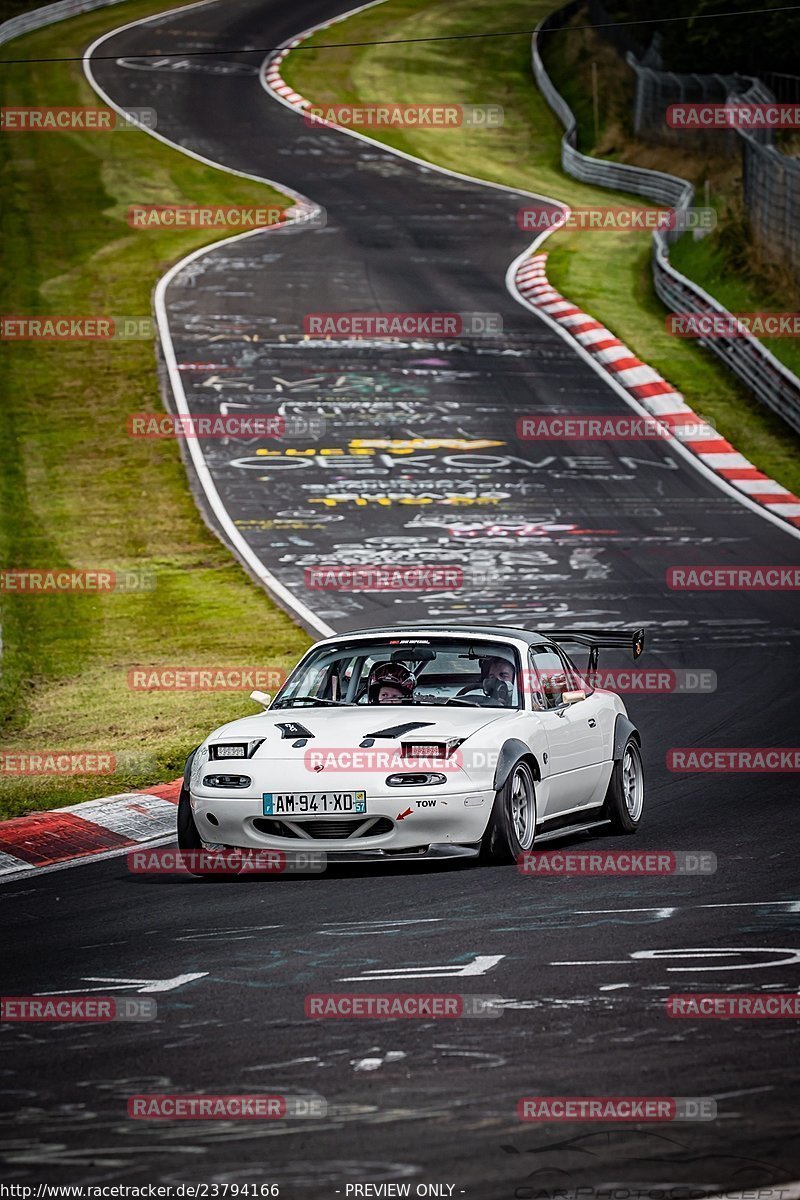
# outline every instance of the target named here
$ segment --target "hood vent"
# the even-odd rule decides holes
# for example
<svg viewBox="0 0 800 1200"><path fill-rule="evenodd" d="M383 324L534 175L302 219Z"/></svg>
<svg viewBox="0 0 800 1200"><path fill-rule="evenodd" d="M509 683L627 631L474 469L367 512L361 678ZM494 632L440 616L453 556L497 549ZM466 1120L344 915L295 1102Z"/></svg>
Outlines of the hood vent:
<svg viewBox="0 0 800 1200"><path fill-rule="evenodd" d="M434 722L410 722L394 726L365 735L364 739L360 744L361 748L368 748L372 746L374 739L381 738L398 738L413 730L428 727L434 724Z"/></svg>
<svg viewBox="0 0 800 1200"><path fill-rule="evenodd" d="M297 739L310 739L316 737L305 726L298 722L285 722L283 723L276 723L276 728L281 730L281 734L282 740Z"/></svg>

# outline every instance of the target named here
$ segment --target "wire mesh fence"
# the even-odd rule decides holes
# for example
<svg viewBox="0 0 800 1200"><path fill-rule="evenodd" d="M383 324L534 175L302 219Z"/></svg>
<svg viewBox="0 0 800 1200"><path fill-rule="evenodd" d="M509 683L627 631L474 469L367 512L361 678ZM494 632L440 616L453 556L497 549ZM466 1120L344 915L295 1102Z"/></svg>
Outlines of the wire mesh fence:
<svg viewBox="0 0 800 1200"><path fill-rule="evenodd" d="M636 75L634 126L636 134L646 140L665 144L690 145L693 150L704 149L717 153L742 151L742 199L750 224L755 245L764 256L787 264L800 282L800 160L781 153L773 144L772 129L730 129L685 130L668 127L665 115L669 105L691 101L749 105L772 105L777 98L763 80L734 75L680 75L643 65L630 51L625 58ZM783 80L783 94L793 89L800 79L785 75L772 77ZM792 97L780 103L793 103Z"/></svg>

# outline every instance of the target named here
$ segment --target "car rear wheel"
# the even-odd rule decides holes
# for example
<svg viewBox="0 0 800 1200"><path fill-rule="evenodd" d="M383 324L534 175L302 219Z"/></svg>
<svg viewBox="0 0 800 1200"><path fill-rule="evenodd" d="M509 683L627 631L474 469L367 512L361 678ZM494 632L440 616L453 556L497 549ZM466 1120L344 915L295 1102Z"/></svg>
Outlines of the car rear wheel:
<svg viewBox="0 0 800 1200"><path fill-rule="evenodd" d="M534 841L536 826L536 811L535 786L532 772L528 763L520 760L512 769L504 785L497 792L487 828L481 843L480 857L485 863L493 865L515 863L522 853L531 849Z"/></svg>
<svg viewBox="0 0 800 1200"><path fill-rule="evenodd" d="M630 834L635 832L640 822L644 803L644 780L641 753L638 743L631 736L626 743L621 757L614 765L605 800L604 812L610 823L614 832Z"/></svg>

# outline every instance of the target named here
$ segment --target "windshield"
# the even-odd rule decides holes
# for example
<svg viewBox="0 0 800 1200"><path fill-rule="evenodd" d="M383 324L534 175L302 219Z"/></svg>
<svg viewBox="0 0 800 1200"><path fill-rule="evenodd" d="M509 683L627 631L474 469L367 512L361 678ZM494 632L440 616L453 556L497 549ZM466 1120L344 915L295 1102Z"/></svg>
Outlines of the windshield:
<svg viewBox="0 0 800 1200"><path fill-rule="evenodd" d="M517 708L521 706L519 658L513 646L488 639L435 638L423 639L389 637L369 640L346 641L318 648L293 672L271 708L367 705L438 705Z"/></svg>

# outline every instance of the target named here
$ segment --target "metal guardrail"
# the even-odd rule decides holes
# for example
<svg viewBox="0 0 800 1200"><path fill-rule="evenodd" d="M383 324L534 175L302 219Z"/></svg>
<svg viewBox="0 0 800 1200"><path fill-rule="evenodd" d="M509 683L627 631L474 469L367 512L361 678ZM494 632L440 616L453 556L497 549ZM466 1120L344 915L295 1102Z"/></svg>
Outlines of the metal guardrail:
<svg viewBox="0 0 800 1200"><path fill-rule="evenodd" d="M692 185L684 179L662 172L595 158L582 154L577 148L577 121L569 106L553 85L543 65L538 46L538 38L541 33L562 27L581 5L582 0L572 0L569 4L547 17L537 27L532 38L532 64L534 77L545 98L565 127L561 145L561 160L564 171L583 182L643 196L655 202L679 209L689 207L695 194Z"/></svg>
<svg viewBox="0 0 800 1200"><path fill-rule="evenodd" d="M123 0L57 0L57 2L19 14L0 24L0 46L21 35L85 12L123 2Z"/></svg>
<svg viewBox="0 0 800 1200"><path fill-rule="evenodd" d="M532 36L532 66L534 78L545 99L566 128L561 145L561 162L565 173L583 182L641 196L680 211L691 206L695 190L688 181L666 173L594 158L577 150L577 123L573 113L550 79L543 65L538 45L540 33L561 28L579 8L582 0L572 1L540 22ZM800 434L800 380L751 334L735 335L696 339L725 363L759 400ZM717 313L733 321L732 315L715 299L673 267L669 261L669 244L681 235L680 222L676 221L677 229L653 232L652 267L655 292L672 312L699 314Z"/></svg>

